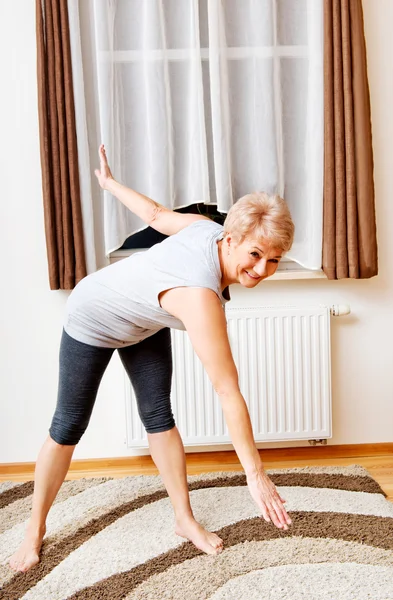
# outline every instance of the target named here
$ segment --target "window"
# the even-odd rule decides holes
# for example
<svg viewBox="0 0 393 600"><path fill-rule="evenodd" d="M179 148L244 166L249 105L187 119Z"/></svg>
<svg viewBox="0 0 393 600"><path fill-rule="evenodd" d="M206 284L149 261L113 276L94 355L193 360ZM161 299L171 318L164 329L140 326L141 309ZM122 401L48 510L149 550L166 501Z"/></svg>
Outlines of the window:
<svg viewBox="0 0 393 600"><path fill-rule="evenodd" d="M288 201L296 226L296 236L291 258L308 269L319 269L321 264L322 228L323 114L323 41L322 0L164 0L119 0L112 2L96 0L90 16L95 24L95 52L97 64L99 117L101 132L115 176L135 189L174 209L204 204L217 207L219 213L225 214L236 199L255 189L279 193ZM106 253L121 247L129 236L141 230L143 224L116 201L106 197L104 212Z"/></svg>

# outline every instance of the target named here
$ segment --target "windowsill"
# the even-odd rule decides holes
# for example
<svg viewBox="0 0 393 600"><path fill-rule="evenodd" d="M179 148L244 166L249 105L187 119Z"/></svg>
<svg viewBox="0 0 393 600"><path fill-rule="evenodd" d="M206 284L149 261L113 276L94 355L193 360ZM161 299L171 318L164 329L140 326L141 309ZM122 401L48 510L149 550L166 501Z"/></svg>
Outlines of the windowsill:
<svg viewBox="0 0 393 600"><path fill-rule="evenodd" d="M287 270L286 269L278 270L276 272L273 276L269 277L269 281L276 280L288 280L311 279L327 279L325 273L321 270L313 270L303 269L299 267L299 269Z"/></svg>
<svg viewBox="0 0 393 600"><path fill-rule="evenodd" d="M328 279L322 270L312 270L306 269L297 264L292 261L286 260L288 261L282 260L277 272L269 278L269 281L309 279ZM141 248L141 249L118 250L111 253L110 258L110 264L114 263L135 253L144 251L145 249Z"/></svg>

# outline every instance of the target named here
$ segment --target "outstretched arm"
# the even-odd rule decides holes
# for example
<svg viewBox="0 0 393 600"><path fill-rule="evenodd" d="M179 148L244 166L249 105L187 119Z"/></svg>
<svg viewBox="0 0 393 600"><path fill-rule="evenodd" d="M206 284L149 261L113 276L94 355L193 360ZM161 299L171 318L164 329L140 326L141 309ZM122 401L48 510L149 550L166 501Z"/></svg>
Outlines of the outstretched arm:
<svg viewBox="0 0 393 600"><path fill-rule="evenodd" d="M255 445L248 409L239 388L237 371L229 344L225 315L217 295L212 290L201 288L175 288L163 293L160 300L162 308L179 318L184 323L194 348L202 362L220 399L228 429L236 452L245 471L250 494L260 509L265 520L272 521L279 528L287 529L291 521L283 505L285 501L279 495L274 484L265 473L259 453Z"/></svg>
<svg viewBox="0 0 393 600"><path fill-rule="evenodd" d="M114 179L108 164L104 145L99 146L100 169L95 169L95 174L102 189L108 191L126 206L130 210L144 221L148 225L160 232L166 235L172 235L183 229L196 220L207 219L201 215L177 213L161 205L148 197L141 194L121 184Z"/></svg>

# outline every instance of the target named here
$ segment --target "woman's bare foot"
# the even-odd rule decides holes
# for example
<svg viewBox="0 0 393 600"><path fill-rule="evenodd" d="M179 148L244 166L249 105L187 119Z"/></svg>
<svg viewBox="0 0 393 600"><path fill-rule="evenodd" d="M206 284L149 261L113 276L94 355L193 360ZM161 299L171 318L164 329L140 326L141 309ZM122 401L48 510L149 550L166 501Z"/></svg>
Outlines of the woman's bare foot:
<svg viewBox="0 0 393 600"><path fill-rule="evenodd" d="M45 526L37 529L29 525L26 531L25 538L18 550L13 554L9 560L9 564L12 570L22 572L26 572L39 562L39 555L43 540L46 530Z"/></svg>
<svg viewBox="0 0 393 600"><path fill-rule="evenodd" d="M176 520L176 524L175 533L180 536L188 539L199 549L208 554L212 555L216 555L222 552L223 546L223 541L214 533L210 532L205 529L192 517L188 517L181 520Z"/></svg>

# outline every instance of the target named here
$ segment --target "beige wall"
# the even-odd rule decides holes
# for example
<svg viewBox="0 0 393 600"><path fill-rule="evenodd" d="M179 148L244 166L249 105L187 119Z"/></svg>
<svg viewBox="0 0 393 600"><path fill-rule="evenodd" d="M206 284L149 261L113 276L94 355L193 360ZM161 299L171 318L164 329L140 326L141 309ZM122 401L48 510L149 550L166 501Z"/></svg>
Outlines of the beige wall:
<svg viewBox="0 0 393 600"><path fill-rule="evenodd" d="M0 222L0 238L2 262L0 388L1 415L0 426L0 462L33 461L45 436L56 397L57 375L57 354L67 292L50 292L48 286L41 192L35 70L34 1L14 0L0 5L0 48L2 80L2 94L0 98L2 196ZM321 281L265 282L257 291L233 290L233 303L255 304L316 302L329 305L342 302L349 303L352 309L351 317L332 320L333 438L329 443L340 444L393 441L393 354L392 349L393 323L393 204L389 193L393 188L393 168L391 146L393 135L393 73L391 68L393 8L392 0L377 0L363 0L364 5L372 110L380 270L380 275L372 280L335 282ZM105 375L90 428L77 450L76 457L124 456L132 453L124 445L125 431L122 370L115 360Z"/></svg>

